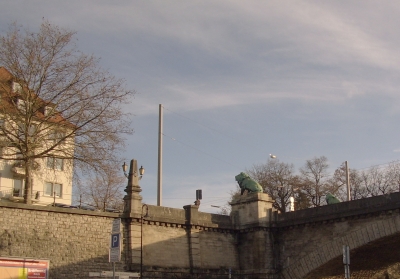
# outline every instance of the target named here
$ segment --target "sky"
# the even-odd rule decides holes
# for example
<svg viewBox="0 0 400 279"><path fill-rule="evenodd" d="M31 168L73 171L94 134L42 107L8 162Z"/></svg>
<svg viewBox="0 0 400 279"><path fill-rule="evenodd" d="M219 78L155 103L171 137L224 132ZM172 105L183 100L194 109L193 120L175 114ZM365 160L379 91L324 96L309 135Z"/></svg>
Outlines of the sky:
<svg viewBox="0 0 400 279"><path fill-rule="evenodd" d="M270 154L274 154L282 162L293 164L297 170L314 157L327 156L331 173L347 160L350 168L358 170L399 160L400 86L400 3L396 1L372 1L366 0L344 1L284 1L194 0L188 1L84 0L38 0L32 1L4 0L0 14L0 33L4 35L12 21L36 31L44 19L60 27L76 31L77 47L83 52L100 58L100 65L115 76L126 80L126 87L136 92L135 97L123 108L132 114L133 134L126 137L125 161L135 160L147 170L140 183L144 203L157 204L158 129L159 105L163 105L163 178L162 205L177 208L194 203L196 189L202 189L203 197L199 211L218 213L216 206L226 205L232 191L238 189L234 176L268 160Z"/></svg>

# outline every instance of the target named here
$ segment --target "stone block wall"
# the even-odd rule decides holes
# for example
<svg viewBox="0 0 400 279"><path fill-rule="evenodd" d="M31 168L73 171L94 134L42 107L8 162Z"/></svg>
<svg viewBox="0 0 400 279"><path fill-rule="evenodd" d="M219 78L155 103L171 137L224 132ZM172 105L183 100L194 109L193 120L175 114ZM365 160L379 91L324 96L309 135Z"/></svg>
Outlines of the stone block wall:
<svg viewBox="0 0 400 279"><path fill-rule="evenodd" d="M188 274L204 274L208 273L227 274L229 269L238 272L239 267L235 233L231 228L229 216L218 215L199 212L197 207L190 206L185 209L178 209L148 205L148 216L143 217L143 228L141 217L127 217L122 214L98 212L50 207L44 207L4 202L0 202L0 256L7 257L23 257L50 260L50 278L89 278L89 272L112 271L112 264L108 262L108 254L111 228L113 219L122 217L123 231L123 246L122 261L116 264L116 271L126 271L139 272L141 257L141 235L143 243L143 273L150 278L158 276L163 273L168 273L179 278Z"/></svg>
<svg viewBox="0 0 400 279"><path fill-rule="evenodd" d="M0 202L0 256L7 257L23 257L50 260L50 278L86 278L91 271L95 272L112 270L112 266L108 261L108 254L112 219L118 218L118 214L95 212L73 209L67 209L50 207L30 206L22 204ZM122 262L117 264L117 270L125 270Z"/></svg>

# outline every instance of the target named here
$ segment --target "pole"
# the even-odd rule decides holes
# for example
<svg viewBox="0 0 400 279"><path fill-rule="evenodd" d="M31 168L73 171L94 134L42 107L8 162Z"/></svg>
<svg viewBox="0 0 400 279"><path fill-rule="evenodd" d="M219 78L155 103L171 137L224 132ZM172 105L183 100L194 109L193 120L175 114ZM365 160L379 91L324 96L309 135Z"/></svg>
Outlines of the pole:
<svg viewBox="0 0 400 279"><path fill-rule="evenodd" d="M115 262L113 262L113 279L115 279Z"/></svg>
<svg viewBox="0 0 400 279"><path fill-rule="evenodd" d="M347 193L347 201L350 201L351 200L350 185L349 176L349 172L348 161L345 161L346 173L346 177Z"/></svg>
<svg viewBox="0 0 400 279"><path fill-rule="evenodd" d="M141 241L140 248L141 246L140 257L140 279L144 278L143 277L143 205L142 207L141 224Z"/></svg>
<svg viewBox="0 0 400 279"><path fill-rule="evenodd" d="M141 213L141 235L140 240L141 238L140 247L140 279L144 278L143 277L142 273L143 271L143 223L144 217L143 210L145 206L146 208L146 215L147 217L148 208L147 204L143 204L142 206Z"/></svg>
<svg viewBox="0 0 400 279"><path fill-rule="evenodd" d="M345 279L350 279L350 250L348 245L343 245L343 261L345 272Z"/></svg>
<svg viewBox="0 0 400 279"><path fill-rule="evenodd" d="M158 174L157 201L157 205L160 206L162 205L162 146L163 126L163 109L162 104L159 104L159 124L158 143Z"/></svg>

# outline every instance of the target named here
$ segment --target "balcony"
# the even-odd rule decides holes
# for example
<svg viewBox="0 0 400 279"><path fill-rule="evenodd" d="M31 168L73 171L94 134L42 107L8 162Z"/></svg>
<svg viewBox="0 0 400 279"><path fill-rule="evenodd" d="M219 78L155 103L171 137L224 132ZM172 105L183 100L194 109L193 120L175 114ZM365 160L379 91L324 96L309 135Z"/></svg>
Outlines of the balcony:
<svg viewBox="0 0 400 279"><path fill-rule="evenodd" d="M4 190L0 191L0 200L5 200L13 202L23 202L24 200L23 194L21 190L19 189L13 189L11 190ZM34 191L31 196L32 203L37 203L40 201L40 197L41 195L40 191Z"/></svg>
<svg viewBox="0 0 400 279"><path fill-rule="evenodd" d="M11 166L11 170L13 173L15 177L19 177L21 178L25 176L25 163L22 161L18 161ZM36 171L40 169L40 164L36 162L33 162L32 165L32 170Z"/></svg>

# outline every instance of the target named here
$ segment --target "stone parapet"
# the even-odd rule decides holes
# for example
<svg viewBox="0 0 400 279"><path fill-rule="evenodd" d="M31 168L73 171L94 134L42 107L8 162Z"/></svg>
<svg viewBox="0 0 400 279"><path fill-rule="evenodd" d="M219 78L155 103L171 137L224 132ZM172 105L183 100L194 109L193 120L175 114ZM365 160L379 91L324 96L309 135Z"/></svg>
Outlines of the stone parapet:
<svg viewBox="0 0 400 279"><path fill-rule="evenodd" d="M276 218L276 210L272 208L273 201L269 195L265 193L250 193L246 195L241 196L230 203L232 207L231 216L233 228L240 230L245 229L251 227L257 227L259 226L268 227L272 225Z"/></svg>
<svg viewBox="0 0 400 279"><path fill-rule="evenodd" d="M329 220L342 219L354 216L360 216L387 211L400 209L400 192L395 193L351 201L343 202L335 204L306 209L290 212L283 213L277 215L276 224L277 227L284 227L298 225L302 225L317 222L323 222Z"/></svg>

